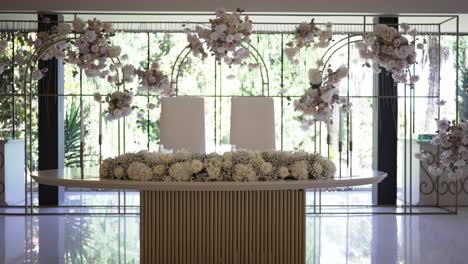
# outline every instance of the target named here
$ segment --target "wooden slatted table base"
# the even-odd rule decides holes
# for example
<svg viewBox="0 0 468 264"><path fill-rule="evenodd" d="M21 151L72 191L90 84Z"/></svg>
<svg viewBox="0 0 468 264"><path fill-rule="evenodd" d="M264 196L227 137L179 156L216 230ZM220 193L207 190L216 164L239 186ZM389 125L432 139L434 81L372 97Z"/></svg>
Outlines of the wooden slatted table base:
<svg viewBox="0 0 468 264"><path fill-rule="evenodd" d="M261 190L257 191L141 191L140 233L141 263L149 264L162 263L198 263L202 264L217 263L237 263L300 264L305 263L305 192L301 190Z"/></svg>

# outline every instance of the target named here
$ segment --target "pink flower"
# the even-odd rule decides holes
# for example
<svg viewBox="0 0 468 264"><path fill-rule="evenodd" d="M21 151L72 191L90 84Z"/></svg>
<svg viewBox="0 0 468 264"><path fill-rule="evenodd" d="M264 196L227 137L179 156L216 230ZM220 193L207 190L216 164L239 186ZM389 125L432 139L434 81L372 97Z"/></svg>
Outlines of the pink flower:
<svg viewBox="0 0 468 264"><path fill-rule="evenodd" d="M84 21L81 18L77 17L73 20L72 24L73 28L74 31L79 32L83 32L86 25Z"/></svg>
<svg viewBox="0 0 468 264"><path fill-rule="evenodd" d="M439 130L446 131L449 127L450 124L448 120L444 119L437 121L437 125Z"/></svg>
<svg viewBox="0 0 468 264"><path fill-rule="evenodd" d="M432 140L431 142L432 144L438 146L436 145L440 145L442 141L440 137L439 136L435 136Z"/></svg>
<svg viewBox="0 0 468 264"><path fill-rule="evenodd" d="M415 83L419 81L419 76L417 75L412 75L409 80L411 84L412 83Z"/></svg>
<svg viewBox="0 0 468 264"><path fill-rule="evenodd" d="M424 154L421 152L417 152L419 153L415 153L415 158L422 161L423 159L424 161Z"/></svg>

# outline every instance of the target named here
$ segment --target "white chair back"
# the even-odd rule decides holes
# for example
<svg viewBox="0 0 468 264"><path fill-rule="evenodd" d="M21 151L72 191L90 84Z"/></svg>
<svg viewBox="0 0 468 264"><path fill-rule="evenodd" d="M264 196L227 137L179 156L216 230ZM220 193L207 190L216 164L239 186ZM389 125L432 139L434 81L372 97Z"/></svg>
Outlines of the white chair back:
<svg viewBox="0 0 468 264"><path fill-rule="evenodd" d="M273 98L267 97L233 97L231 101L231 135L230 140L232 145L235 145L239 149L245 149L261 151L275 150L275 138L274 105Z"/></svg>
<svg viewBox="0 0 468 264"><path fill-rule="evenodd" d="M176 97L170 97L162 98L161 103L160 134L161 143L165 149L181 150L185 150L198 153L205 153L205 123L204 98L184 96L180 96Z"/></svg>

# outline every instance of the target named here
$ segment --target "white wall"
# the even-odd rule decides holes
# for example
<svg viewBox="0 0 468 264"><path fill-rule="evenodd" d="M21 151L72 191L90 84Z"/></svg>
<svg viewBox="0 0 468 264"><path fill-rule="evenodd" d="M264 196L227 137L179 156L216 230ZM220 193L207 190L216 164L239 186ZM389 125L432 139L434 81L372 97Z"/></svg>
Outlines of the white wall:
<svg viewBox="0 0 468 264"><path fill-rule="evenodd" d="M322 0L318 1L304 0L239 0L235 1L219 0L1 0L0 10L63 11L209 11L213 10L217 7L224 7L231 10L239 7L244 8L251 12L361 12L396 14L401 13L468 13L468 0L411 0Z"/></svg>

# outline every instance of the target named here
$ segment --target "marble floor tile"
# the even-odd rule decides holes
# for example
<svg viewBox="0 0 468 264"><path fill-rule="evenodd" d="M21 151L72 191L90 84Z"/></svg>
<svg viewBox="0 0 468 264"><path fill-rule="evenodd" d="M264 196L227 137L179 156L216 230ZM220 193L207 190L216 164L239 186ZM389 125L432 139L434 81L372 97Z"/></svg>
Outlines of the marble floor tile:
<svg viewBox="0 0 468 264"><path fill-rule="evenodd" d="M379 264L404 263L439 264L443 263L456 264L468 263L468 207L460 210L458 215L308 215L306 225L307 263L341 264L346 263L374 263ZM139 219L137 215L84 216L72 215L39 215L35 216L0 216L0 263L12 264L24 263L139 263Z"/></svg>

